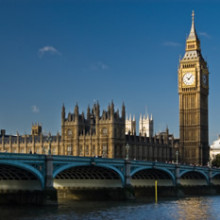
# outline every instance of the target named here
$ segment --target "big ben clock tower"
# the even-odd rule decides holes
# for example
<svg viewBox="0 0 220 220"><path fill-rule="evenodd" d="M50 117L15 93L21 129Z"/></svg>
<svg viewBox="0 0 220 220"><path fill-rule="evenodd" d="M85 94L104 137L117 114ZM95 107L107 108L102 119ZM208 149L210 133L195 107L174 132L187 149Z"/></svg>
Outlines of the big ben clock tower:
<svg viewBox="0 0 220 220"><path fill-rule="evenodd" d="M208 130L208 105L209 83L209 73L206 61L202 57L200 46L200 41L196 33L194 22L194 12L192 12L192 24L191 28L190 33L186 41L186 48L184 57L180 61L178 72L178 80L179 102L179 112L180 134L180 157L181 161L190 164L207 164L209 157Z"/></svg>

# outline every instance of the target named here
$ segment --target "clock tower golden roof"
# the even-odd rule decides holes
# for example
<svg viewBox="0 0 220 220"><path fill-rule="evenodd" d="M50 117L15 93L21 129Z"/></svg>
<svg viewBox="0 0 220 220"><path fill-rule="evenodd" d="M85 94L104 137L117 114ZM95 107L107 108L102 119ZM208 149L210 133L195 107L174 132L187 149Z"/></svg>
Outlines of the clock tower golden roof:
<svg viewBox="0 0 220 220"><path fill-rule="evenodd" d="M186 51L191 51L200 50L200 41L198 37L196 32L194 19L195 15L194 11L192 11L192 23L190 33L187 39L186 44Z"/></svg>

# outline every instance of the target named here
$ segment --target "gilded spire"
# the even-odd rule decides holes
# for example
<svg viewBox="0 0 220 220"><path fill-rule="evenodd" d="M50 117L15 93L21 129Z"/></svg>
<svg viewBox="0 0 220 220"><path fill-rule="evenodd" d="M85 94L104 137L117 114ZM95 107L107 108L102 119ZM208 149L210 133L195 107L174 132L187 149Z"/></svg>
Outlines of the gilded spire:
<svg viewBox="0 0 220 220"><path fill-rule="evenodd" d="M188 37L187 40L186 50L189 51L196 50L200 50L200 42L196 32L195 25L195 14L193 10L192 12L192 23L190 32Z"/></svg>
<svg viewBox="0 0 220 220"><path fill-rule="evenodd" d="M197 40L198 39L195 28L195 14L193 10L192 12L192 23L190 33L187 40L191 40L189 41L193 40Z"/></svg>

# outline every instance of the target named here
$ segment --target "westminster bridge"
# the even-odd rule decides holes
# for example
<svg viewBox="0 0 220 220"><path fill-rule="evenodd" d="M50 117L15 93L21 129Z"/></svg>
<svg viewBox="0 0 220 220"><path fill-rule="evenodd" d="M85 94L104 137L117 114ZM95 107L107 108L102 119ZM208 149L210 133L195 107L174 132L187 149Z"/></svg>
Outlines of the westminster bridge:
<svg viewBox="0 0 220 220"><path fill-rule="evenodd" d="M169 188L174 189L188 187L195 189L207 188L220 186L220 169L207 167L185 165L165 163L144 161L129 160L86 157L62 156L48 155L26 154L0 153L0 203L4 203L6 197L9 202L13 202L15 198L20 201L28 202L24 195L29 198L28 203L31 197L33 203L41 203L43 197L49 200L57 200L53 193L61 192L62 195L68 195L74 192L86 190L94 190L98 192L97 190L116 190L116 195L122 189L127 189L131 193L137 189L144 188L152 189L155 184L155 180L157 180L159 188Z"/></svg>

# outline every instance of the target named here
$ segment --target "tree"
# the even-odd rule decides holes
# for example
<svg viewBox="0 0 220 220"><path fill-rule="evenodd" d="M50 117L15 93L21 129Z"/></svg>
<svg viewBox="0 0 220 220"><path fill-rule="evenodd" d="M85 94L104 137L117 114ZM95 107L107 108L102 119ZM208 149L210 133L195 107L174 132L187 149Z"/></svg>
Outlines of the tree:
<svg viewBox="0 0 220 220"><path fill-rule="evenodd" d="M220 167L220 154L217 154L215 158L212 162L212 166L219 167Z"/></svg>

